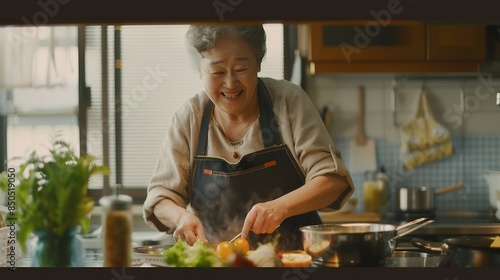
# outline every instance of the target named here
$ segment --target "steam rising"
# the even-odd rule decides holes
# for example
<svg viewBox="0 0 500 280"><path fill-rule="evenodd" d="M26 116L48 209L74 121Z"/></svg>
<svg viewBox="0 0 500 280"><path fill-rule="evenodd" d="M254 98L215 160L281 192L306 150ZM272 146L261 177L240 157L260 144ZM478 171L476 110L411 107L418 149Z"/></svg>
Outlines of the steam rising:
<svg viewBox="0 0 500 280"><path fill-rule="evenodd" d="M281 196L283 194L280 188L273 189L271 193L264 197L252 192L246 197L242 197L237 190L225 189L222 193L216 184L212 184L205 189L205 199L200 198L197 200L205 202L197 205L197 214L204 217L202 221L206 237L210 244L217 244L223 241L228 241L241 232L247 214L255 203L269 201ZM278 247L285 249L300 249L302 245L299 232L292 233L285 226L281 226L278 230L271 234L255 234L250 232L248 239L252 250L256 249L259 245L274 241L278 243ZM215 202L214 197L218 197Z"/></svg>

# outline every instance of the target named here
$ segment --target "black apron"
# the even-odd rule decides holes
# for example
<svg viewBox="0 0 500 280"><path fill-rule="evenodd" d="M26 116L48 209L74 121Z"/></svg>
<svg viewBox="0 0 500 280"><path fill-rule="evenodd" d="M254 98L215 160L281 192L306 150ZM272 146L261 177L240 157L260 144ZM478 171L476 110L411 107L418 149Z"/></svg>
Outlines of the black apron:
<svg viewBox="0 0 500 280"><path fill-rule="evenodd" d="M246 215L254 204L275 199L302 186L305 181L303 173L285 144L281 142L281 137L272 108L272 102L262 81L258 78L258 86L257 90L260 113L259 123L265 148L243 156L238 164L231 164L221 158L206 156L208 129L213 104L209 98L206 105L200 129L198 152L194 159L191 182L191 205L196 212L204 228L206 236L210 243L216 242L227 241L241 231ZM248 239L253 250L260 244L272 241L277 241L278 249L302 249L301 234L299 230L301 226L323 223L316 211L313 211L285 219L274 234L254 234L250 232Z"/></svg>

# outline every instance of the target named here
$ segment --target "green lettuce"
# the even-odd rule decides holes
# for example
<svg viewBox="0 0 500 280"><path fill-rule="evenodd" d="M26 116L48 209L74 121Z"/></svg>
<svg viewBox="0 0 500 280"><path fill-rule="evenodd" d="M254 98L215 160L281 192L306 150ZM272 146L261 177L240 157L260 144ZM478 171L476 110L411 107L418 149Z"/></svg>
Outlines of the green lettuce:
<svg viewBox="0 0 500 280"><path fill-rule="evenodd" d="M184 241L179 239L174 245L174 246L163 252L163 258L165 263L170 266L175 267L221 267L225 265L222 260L219 256L216 251L208 246L200 240L197 240L192 246L188 244Z"/></svg>

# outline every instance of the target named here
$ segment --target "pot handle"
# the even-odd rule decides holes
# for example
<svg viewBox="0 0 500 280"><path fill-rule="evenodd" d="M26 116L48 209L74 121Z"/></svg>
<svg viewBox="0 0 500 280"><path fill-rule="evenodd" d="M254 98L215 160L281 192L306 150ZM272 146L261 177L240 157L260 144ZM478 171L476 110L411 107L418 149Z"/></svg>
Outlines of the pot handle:
<svg viewBox="0 0 500 280"><path fill-rule="evenodd" d="M406 235L420 228L433 222L435 221L433 220L428 220L423 223L416 226L402 233L398 234L397 235L393 237L393 239L397 239L398 238Z"/></svg>
<svg viewBox="0 0 500 280"><path fill-rule="evenodd" d="M463 183L458 183L460 184L457 184L440 189L436 190L435 193L437 195L439 195L454 191L461 189L464 186Z"/></svg>
<svg viewBox="0 0 500 280"><path fill-rule="evenodd" d="M419 218L404 224L399 226L394 229L397 231L398 231L405 228L421 222L428 219L427 217L422 217L424 218Z"/></svg>
<svg viewBox="0 0 500 280"><path fill-rule="evenodd" d="M439 254L439 255L443 254L443 249L439 247L434 247L428 242L419 238L412 238L411 241L412 245L428 253L433 254Z"/></svg>

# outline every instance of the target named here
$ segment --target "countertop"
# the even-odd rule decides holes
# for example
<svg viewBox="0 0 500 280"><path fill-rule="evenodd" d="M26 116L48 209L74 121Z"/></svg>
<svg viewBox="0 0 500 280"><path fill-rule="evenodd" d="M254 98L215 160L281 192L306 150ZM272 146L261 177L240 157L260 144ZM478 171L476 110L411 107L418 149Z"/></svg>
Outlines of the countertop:
<svg viewBox="0 0 500 280"><path fill-rule="evenodd" d="M470 212L465 211L461 212L437 212L434 217L429 218L435 221L434 222L414 231L411 235L430 236L451 236L474 235L500 235L500 222L496 217L493 212ZM380 221L384 223L399 224L405 223L401 221L397 221L394 217L389 214Z"/></svg>

